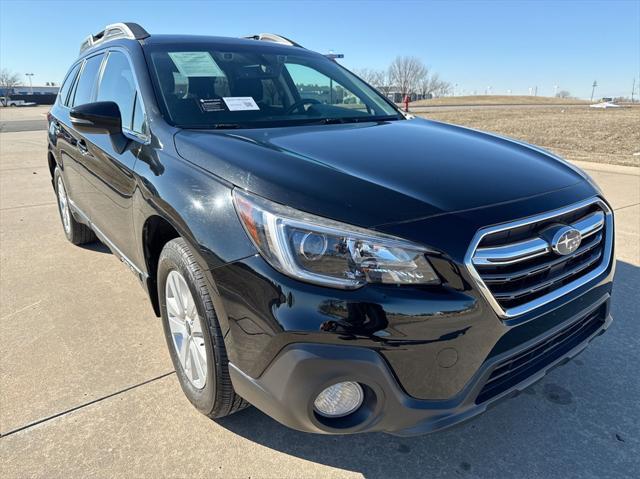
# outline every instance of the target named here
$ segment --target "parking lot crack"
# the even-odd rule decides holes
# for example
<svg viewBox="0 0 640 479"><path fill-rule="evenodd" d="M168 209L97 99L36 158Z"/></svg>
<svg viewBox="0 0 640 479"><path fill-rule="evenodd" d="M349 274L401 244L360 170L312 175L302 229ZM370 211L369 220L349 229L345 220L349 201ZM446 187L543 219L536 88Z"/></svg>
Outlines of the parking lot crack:
<svg viewBox="0 0 640 479"><path fill-rule="evenodd" d="M629 208L634 207L640 205L640 203L633 203L635 204L626 205L621 207L615 208L614 207L614 211L618 211Z"/></svg>
<svg viewBox="0 0 640 479"><path fill-rule="evenodd" d="M114 397L134 389L154 382L169 376L175 373L175 371L170 371L155 377L130 386L124 388L104 396L100 397L46 417L37 420L4 433L0 433L0 439L28 429L79 410L107 399Z"/></svg>
<svg viewBox="0 0 640 479"><path fill-rule="evenodd" d="M43 203L27 205L23 205L8 207L0 208L0 211L6 211L19 209L28 208L32 208L48 206L56 205L56 202L50 202L46 203Z"/></svg>

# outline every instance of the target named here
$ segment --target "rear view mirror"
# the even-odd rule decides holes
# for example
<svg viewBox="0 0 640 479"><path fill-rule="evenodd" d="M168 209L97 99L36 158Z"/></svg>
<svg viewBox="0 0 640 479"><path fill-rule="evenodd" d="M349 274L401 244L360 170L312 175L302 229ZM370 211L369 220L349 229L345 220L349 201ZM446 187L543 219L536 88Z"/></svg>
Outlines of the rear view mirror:
<svg viewBox="0 0 640 479"><path fill-rule="evenodd" d="M281 73L282 69L282 65L274 64L267 64L263 65L252 65L243 67L237 70L236 74L236 78L243 79L276 79Z"/></svg>

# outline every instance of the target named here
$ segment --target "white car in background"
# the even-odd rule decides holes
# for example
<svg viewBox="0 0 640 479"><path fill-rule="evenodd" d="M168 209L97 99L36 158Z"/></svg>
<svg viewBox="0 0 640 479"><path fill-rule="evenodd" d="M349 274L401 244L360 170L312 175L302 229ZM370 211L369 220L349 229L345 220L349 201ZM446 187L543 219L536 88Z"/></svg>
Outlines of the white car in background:
<svg viewBox="0 0 640 479"><path fill-rule="evenodd" d="M33 106L37 104L34 102L27 102L23 100L11 100L10 98L4 97L0 97L0 105L4 107L14 107Z"/></svg>

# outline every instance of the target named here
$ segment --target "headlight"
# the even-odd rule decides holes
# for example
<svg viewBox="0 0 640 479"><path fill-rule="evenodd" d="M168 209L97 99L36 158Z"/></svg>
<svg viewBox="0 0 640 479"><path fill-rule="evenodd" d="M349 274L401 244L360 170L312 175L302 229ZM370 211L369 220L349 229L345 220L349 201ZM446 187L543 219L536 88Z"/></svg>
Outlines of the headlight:
<svg viewBox="0 0 640 479"><path fill-rule="evenodd" d="M316 216L281 205L236 189L233 194L236 210L249 236L263 257L275 268L285 274L304 281L337 288L352 289L360 287L367 283L398 284L439 284L439 279L424 254L429 250L420 245L391 236Z"/></svg>

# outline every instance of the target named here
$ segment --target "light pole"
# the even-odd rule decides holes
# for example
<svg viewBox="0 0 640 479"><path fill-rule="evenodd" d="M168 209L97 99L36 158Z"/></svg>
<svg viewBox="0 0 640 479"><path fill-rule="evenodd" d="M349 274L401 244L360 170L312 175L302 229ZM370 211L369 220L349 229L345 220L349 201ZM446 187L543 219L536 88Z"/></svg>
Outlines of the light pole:
<svg viewBox="0 0 640 479"><path fill-rule="evenodd" d="M25 75L29 78L30 92L33 96L32 78L34 75L34 73L25 73Z"/></svg>
<svg viewBox="0 0 640 479"><path fill-rule="evenodd" d="M592 102L593 100L595 89L598 85L596 80L595 79L592 85L592 89L591 100Z"/></svg>

